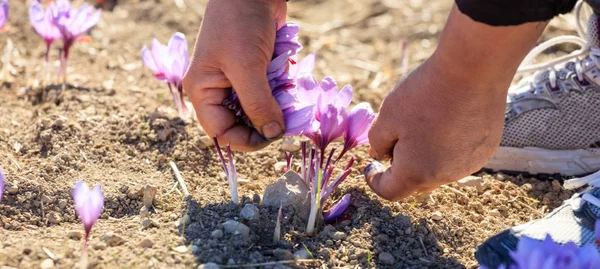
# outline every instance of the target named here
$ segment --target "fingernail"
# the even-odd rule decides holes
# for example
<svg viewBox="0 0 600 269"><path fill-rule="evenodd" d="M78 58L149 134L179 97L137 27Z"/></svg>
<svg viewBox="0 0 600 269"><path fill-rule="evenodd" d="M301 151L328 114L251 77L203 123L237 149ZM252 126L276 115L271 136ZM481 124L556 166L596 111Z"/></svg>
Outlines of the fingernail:
<svg viewBox="0 0 600 269"><path fill-rule="evenodd" d="M365 167L363 175L368 179L379 173L383 173L385 170L384 166L380 162L374 161Z"/></svg>
<svg viewBox="0 0 600 269"><path fill-rule="evenodd" d="M266 139L271 140L275 140L281 137L283 133L283 130L279 123L275 121L274 121L267 124L262 127L262 134Z"/></svg>

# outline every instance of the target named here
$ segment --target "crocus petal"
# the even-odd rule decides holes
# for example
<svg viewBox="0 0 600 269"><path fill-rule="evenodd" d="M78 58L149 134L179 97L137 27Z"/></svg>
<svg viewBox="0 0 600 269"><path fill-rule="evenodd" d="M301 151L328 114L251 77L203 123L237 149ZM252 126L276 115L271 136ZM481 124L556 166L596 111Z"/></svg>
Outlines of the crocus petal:
<svg viewBox="0 0 600 269"><path fill-rule="evenodd" d="M285 131L284 136L301 135L308 132L312 132L312 123L314 120L314 106L307 106L299 109L296 109L293 107L283 110L284 119L285 123Z"/></svg>
<svg viewBox="0 0 600 269"><path fill-rule="evenodd" d="M348 107L350 104L352 100L353 90L352 86L348 85L346 85L338 92L336 97L334 101L335 105L341 107Z"/></svg>
<svg viewBox="0 0 600 269"><path fill-rule="evenodd" d="M5 186L5 176L1 168L0 169L0 201L2 200L4 188Z"/></svg>
<svg viewBox="0 0 600 269"><path fill-rule="evenodd" d="M312 53L308 55L298 63L294 65L291 66L289 72L292 78L297 79L302 74L311 74L315 67L316 57L316 53Z"/></svg>
<svg viewBox="0 0 600 269"><path fill-rule="evenodd" d="M55 8L54 3L51 3L48 9L45 11L41 4L37 2L33 2L29 10L29 15L30 21L32 25L36 31L45 41L49 45L55 40L61 38L61 34L57 27L53 24L52 15L53 9Z"/></svg>
<svg viewBox="0 0 600 269"><path fill-rule="evenodd" d="M310 74L304 73L299 76L296 80L297 86L297 92L296 97L299 102L309 104L316 104L319 96L322 90L319 86L319 82Z"/></svg>
<svg viewBox="0 0 600 269"><path fill-rule="evenodd" d="M368 143L368 131L375 117L375 114L372 109L369 103L363 102L355 106L349 113L348 118L346 129L344 135L345 144L344 146L346 150Z"/></svg>
<svg viewBox="0 0 600 269"><path fill-rule="evenodd" d="M153 74L155 74L159 73L159 71L157 67L157 65L150 50L148 50L147 46L144 45L143 49L142 50L142 59L145 66L153 72Z"/></svg>
<svg viewBox="0 0 600 269"><path fill-rule="evenodd" d="M342 216L346 211L349 207L351 203L351 194L345 194L342 198L327 211L323 213L324 222L329 223L330 223L336 220Z"/></svg>
<svg viewBox="0 0 600 269"><path fill-rule="evenodd" d="M3 0L0 4L0 28L3 28L8 18L9 12L9 7L8 2L7 0ZM0 197L1 199L1 195Z"/></svg>
<svg viewBox="0 0 600 269"><path fill-rule="evenodd" d="M328 104L333 102L337 96L338 92L337 91L337 85L334 79L328 76L329 77L326 77L321 81L320 86L323 92L321 95L325 104Z"/></svg>
<svg viewBox="0 0 600 269"><path fill-rule="evenodd" d="M75 186L73 193L73 196L75 204L75 209L86 230L88 234L92 227L99 217L102 211L104 203L104 197L100 186L96 185L94 189L90 191L88 185L82 181L78 181Z"/></svg>

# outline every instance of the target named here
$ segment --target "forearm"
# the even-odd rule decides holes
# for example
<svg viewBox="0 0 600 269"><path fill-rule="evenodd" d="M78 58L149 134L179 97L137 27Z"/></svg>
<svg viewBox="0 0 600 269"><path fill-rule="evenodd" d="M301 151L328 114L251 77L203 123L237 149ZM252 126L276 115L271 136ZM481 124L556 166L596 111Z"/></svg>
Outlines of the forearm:
<svg viewBox="0 0 600 269"><path fill-rule="evenodd" d="M455 6L441 35L438 47L430 59L430 63L439 68L445 78L469 87L463 88L471 88L488 89L497 84L500 89L506 89L523 59L535 44L548 22L532 22L514 26L491 26L473 20L458 10Z"/></svg>

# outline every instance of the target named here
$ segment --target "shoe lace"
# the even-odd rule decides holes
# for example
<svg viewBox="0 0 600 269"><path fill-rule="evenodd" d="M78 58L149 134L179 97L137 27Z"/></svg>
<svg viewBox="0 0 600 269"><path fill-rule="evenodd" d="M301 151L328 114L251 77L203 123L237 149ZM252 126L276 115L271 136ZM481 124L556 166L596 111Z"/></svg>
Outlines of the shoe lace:
<svg viewBox="0 0 600 269"><path fill-rule="evenodd" d="M587 186L591 187L583 192L582 199L600 208L600 199L595 196L591 194L592 191L600 186L600 171L597 172L584 177L571 179L564 181L563 187L568 190L576 189L587 185Z"/></svg>
<svg viewBox="0 0 600 269"><path fill-rule="evenodd" d="M555 37L544 42L532 49L529 54L525 57L517 71L517 74L520 73L544 70L549 70L549 79L550 85L553 89L557 87L558 75L555 66L575 59L574 63L575 69L575 73L579 82L584 82L584 77L581 56L588 54L596 66L600 69L600 48L591 47L587 40L585 31L580 19L583 1L579 0L575 6L576 28L578 36L571 35ZM547 49L554 45L570 43L578 45L580 49L576 50L569 54L545 62L534 64L529 63ZM530 89L535 89L534 81L529 81ZM514 95L518 93L513 89L509 90L509 95ZM564 66L561 70L566 70Z"/></svg>

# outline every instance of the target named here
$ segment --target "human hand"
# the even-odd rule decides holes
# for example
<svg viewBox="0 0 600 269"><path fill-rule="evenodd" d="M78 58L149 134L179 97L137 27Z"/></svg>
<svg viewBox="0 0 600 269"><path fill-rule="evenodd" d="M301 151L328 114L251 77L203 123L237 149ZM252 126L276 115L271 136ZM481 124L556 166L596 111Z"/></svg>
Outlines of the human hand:
<svg viewBox="0 0 600 269"><path fill-rule="evenodd" d="M204 18L199 32L190 66L183 80L183 86L195 109L199 121L208 135L217 137L220 143L231 143L232 149L244 151L255 150L266 146L270 141L278 138L283 134L285 126L281 109L272 95L266 75L266 71L273 54L276 30L275 26L282 26L285 22L287 8L285 0L211 0L207 6ZM243 109L255 129L237 123L235 115L221 103L229 96L231 87L235 88Z"/></svg>
<svg viewBox="0 0 600 269"><path fill-rule="evenodd" d="M527 23L519 26L493 27L469 19L454 7L435 53L396 87L384 100L369 133L370 155L379 160L392 158L392 167L384 171L383 166L377 163L366 168L365 175L368 185L380 196L389 200L399 200L415 192L428 192L442 185L459 179L479 170L498 148L502 134L507 90L520 63L539 37L547 23Z"/></svg>

